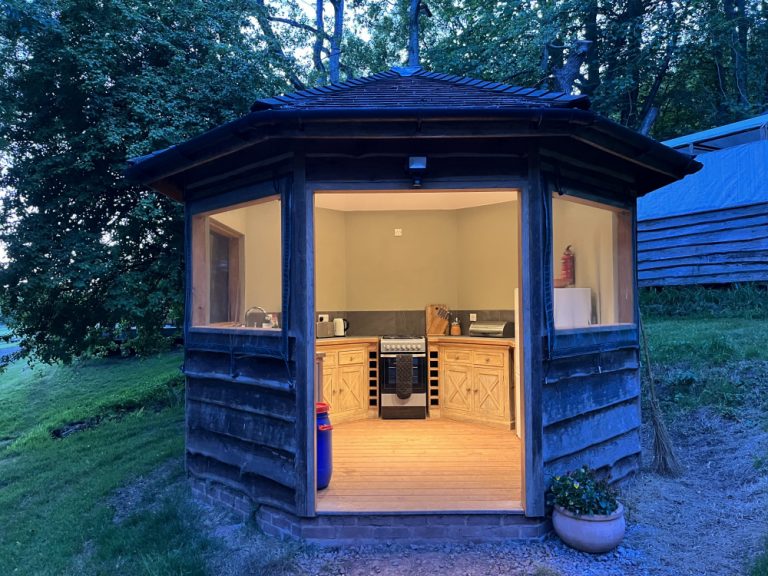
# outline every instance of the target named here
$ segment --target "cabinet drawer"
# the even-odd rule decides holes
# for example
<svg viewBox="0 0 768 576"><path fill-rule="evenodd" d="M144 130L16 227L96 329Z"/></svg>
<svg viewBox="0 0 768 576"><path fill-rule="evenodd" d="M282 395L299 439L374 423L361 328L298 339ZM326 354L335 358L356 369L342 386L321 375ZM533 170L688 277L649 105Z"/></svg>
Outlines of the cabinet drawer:
<svg viewBox="0 0 768 576"><path fill-rule="evenodd" d="M468 350L459 350L445 349L443 355L445 361L450 362L471 363L471 352Z"/></svg>
<svg viewBox="0 0 768 576"><path fill-rule="evenodd" d="M323 363L323 368L335 367L337 364L337 352L324 352Z"/></svg>
<svg viewBox="0 0 768 576"><path fill-rule="evenodd" d="M360 349L356 350L352 350L340 351L338 354L338 364L341 365L362 364L365 362L366 352L367 351Z"/></svg>
<svg viewBox="0 0 768 576"><path fill-rule="evenodd" d="M473 362L475 365L486 366L493 366L500 367L504 366L505 356L505 352L489 351L490 352L482 351L484 352L475 351L473 354Z"/></svg>

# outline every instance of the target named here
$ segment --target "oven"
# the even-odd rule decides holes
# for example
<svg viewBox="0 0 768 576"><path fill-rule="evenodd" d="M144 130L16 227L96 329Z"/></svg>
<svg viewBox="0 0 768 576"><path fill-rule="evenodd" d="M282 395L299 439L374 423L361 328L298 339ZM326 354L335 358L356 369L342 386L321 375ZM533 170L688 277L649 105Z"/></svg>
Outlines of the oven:
<svg viewBox="0 0 768 576"><path fill-rule="evenodd" d="M379 394L381 419L425 419L427 414L427 378L426 339L422 337L400 336L381 337L380 343Z"/></svg>

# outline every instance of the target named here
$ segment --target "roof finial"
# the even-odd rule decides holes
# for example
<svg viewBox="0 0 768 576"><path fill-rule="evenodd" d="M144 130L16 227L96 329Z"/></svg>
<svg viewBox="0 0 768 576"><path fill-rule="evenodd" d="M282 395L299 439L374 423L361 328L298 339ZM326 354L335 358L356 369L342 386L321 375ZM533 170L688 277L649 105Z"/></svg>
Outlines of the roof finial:
<svg viewBox="0 0 768 576"><path fill-rule="evenodd" d="M422 13L431 18L432 14L428 6L420 0L410 0L409 15L409 32L408 55L408 67L416 67L420 66L419 59L419 17Z"/></svg>

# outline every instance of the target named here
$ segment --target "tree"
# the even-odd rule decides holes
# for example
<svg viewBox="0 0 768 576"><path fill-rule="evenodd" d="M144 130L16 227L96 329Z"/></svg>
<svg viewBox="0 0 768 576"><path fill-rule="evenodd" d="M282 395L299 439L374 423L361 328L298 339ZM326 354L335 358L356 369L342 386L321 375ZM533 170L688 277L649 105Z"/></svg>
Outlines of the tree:
<svg viewBox="0 0 768 576"><path fill-rule="evenodd" d="M281 73L280 62L262 42L263 36L254 32L249 18L259 7L248 0L187 1L91 0L9 0L0 15L0 144L11 162L0 182L8 191L0 213L0 238L6 245L9 261L0 268L0 310L21 342L21 357L32 353L43 362L68 361L82 353L110 345L114 325L137 328L130 344L140 348L156 347L162 322L179 318L183 303L182 223L179 206L123 179L126 159L177 143L246 112L253 98L285 90L287 78Z"/></svg>

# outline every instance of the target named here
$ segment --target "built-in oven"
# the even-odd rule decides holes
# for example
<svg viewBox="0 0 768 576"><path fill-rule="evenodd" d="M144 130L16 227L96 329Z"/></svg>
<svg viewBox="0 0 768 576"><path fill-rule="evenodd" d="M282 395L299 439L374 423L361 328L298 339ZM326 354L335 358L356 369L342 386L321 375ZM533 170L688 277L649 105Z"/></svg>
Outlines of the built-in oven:
<svg viewBox="0 0 768 576"><path fill-rule="evenodd" d="M385 336L380 339L379 370L379 395L380 415L382 419L424 419L427 415L427 375L426 342L425 337L403 336Z"/></svg>

